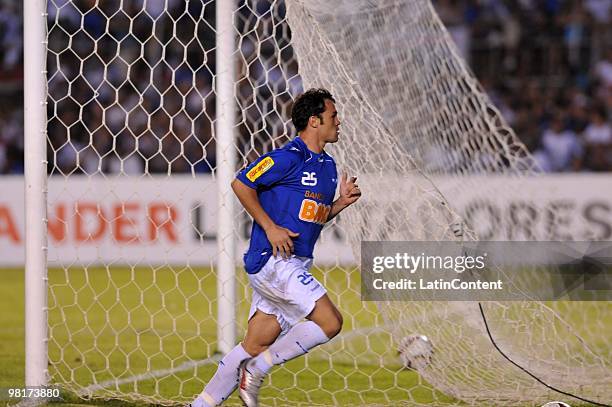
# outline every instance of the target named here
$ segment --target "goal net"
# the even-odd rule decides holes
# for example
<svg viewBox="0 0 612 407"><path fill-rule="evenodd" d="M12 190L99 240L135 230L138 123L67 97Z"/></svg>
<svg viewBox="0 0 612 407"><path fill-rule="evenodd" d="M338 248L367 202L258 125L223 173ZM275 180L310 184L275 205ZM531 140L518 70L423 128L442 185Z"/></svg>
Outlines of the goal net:
<svg viewBox="0 0 612 407"><path fill-rule="evenodd" d="M511 195L504 178L520 179L538 173L532 159L462 62L431 4L420 0L350 0L316 1L237 0L233 19L236 117L233 121L236 169L294 137L289 111L294 97L308 87L326 87L334 94L342 122L341 142L329 149L340 167L359 177L364 196L360 203L326 227L317 248L314 271L346 318L343 334L324 346L275 370L262 389L261 403L267 405L328 405L509 404L575 399L550 387L603 403L610 398L610 349L602 340L610 303L483 302L482 308L475 302L361 302L358 247L362 240L446 240L479 238L478 224L465 224L456 206L463 196ZM48 0L49 303L49 373L52 382L83 398L112 398L169 404L189 402L213 375L219 359L217 329L218 298L215 241L217 177L219 167L216 101L217 59L215 1L94 0L78 2ZM435 358L414 370L405 369L397 352L399 341L411 334L428 335L434 346ZM236 270L236 323L239 335L244 331L250 296L243 270ZM243 211L237 214L233 239L244 249L249 221ZM533 377L503 357L492 344L483 323L483 313L498 344ZM481 183L478 177L500 178L496 186Z"/></svg>
<svg viewBox="0 0 612 407"><path fill-rule="evenodd" d="M455 225L462 220L453 210L467 195L473 198L493 196L509 199L521 192L514 179L535 176L538 171L533 160L467 69L431 5L424 2L388 1L339 1L330 10L318 1L291 8L289 23L293 30L293 43L300 61L300 73L306 85L318 84L330 88L341 102L340 114L344 117L342 145L336 153L341 164L357 173L365 174L360 183L364 190L373 193L368 206L343 214L351 242L397 240L456 240ZM434 387L469 403L515 404L567 398L550 387L594 401L604 402L609 396L610 353L600 336L604 330L598 322L610 309L610 303L560 302L489 302L480 304L476 302L400 302L396 294L388 294L389 301L378 304L396 343L411 334L426 334L435 346L436 356L419 371ZM492 335L505 354L521 367L512 364L494 347L486 331L485 318ZM466 225L464 238L477 239L479 224ZM550 236L533 236L516 233L507 239L548 240ZM497 185L483 182L483 177L498 179Z"/></svg>

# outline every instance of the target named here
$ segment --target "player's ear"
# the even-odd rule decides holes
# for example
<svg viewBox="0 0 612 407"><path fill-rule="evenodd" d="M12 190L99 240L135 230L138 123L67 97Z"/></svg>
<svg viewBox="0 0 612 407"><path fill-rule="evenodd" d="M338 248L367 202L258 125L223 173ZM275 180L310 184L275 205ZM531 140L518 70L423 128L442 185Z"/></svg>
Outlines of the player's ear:
<svg viewBox="0 0 612 407"><path fill-rule="evenodd" d="M318 127L320 123L320 119L318 116L314 115L312 116L310 116L309 121L308 123L310 127L316 128Z"/></svg>

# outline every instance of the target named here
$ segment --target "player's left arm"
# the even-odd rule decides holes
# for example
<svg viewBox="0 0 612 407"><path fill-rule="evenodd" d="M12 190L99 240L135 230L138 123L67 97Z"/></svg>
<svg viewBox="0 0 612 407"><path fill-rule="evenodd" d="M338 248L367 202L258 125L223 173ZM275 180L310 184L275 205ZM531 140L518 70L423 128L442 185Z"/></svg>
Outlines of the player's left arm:
<svg viewBox="0 0 612 407"><path fill-rule="evenodd" d="M341 179L339 191L339 197L334 201L329 215L327 221L331 220L343 210L357 201L361 196L361 191L356 183L357 177L352 177L349 179L346 173L343 173Z"/></svg>

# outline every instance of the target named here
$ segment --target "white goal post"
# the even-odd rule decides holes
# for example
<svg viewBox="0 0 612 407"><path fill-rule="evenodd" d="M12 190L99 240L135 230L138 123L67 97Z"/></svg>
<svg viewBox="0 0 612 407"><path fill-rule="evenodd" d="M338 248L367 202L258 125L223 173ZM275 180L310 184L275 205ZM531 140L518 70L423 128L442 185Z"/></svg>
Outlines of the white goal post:
<svg viewBox="0 0 612 407"><path fill-rule="evenodd" d="M25 264L25 311L26 323L25 330L26 344L25 386L43 386L48 384L47 353L48 330L47 325L47 253L46 194L47 190L46 125L47 121L46 104L46 4L45 0L37 0L24 3L24 81L24 159L26 228L27 232Z"/></svg>
<svg viewBox="0 0 612 407"><path fill-rule="evenodd" d="M229 186L235 175L236 161L236 155L234 129L236 111L234 97L235 71L233 62L236 43L233 19L234 11L233 2L218 2L216 9L216 19L219 27L216 32L217 38L217 97L216 101L217 105L216 111L218 115L217 132L217 163L216 178L218 186L218 210L219 218L217 238L218 252L217 266L219 271L217 284L219 296L217 331L219 351L225 354L231 350L236 344L236 329L235 325L236 301L235 272L236 272L235 237L236 227L233 192Z"/></svg>
<svg viewBox="0 0 612 407"><path fill-rule="evenodd" d="M525 179L539 174L534 161L463 62L430 1L414 0L162 0L37 0L24 3L25 58L26 296L26 386L53 384L82 398L118 399L171 405L190 401L212 376L220 356L232 348L245 328L250 295L240 258L248 239L249 221L232 194L230 183L237 169L295 136L289 115L293 99L307 87L326 87L334 94L342 123L341 141L329 149L340 168L358 176L365 197L324 229L312 268L344 315L344 333L326 345L273 371L262 391L262 405L441 405L478 404L511 405L559 400L575 401L572 394L603 403L610 399L610 349L600 338L611 303L473 302L403 302L391 297L377 303L361 301L358 253L360 241L457 240L458 224L464 239L478 239L479 222L466 223L460 205L467 197L509 199ZM426 334L435 357L415 370L405 368L397 346ZM529 369L522 370L504 358L486 332L491 329L508 356ZM507 239L548 238L520 230Z"/></svg>

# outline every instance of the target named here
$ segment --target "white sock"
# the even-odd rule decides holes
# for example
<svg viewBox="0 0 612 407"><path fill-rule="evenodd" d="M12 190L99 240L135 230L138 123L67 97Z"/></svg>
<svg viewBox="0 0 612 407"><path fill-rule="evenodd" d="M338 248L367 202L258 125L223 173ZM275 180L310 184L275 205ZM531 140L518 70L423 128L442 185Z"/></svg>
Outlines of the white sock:
<svg viewBox="0 0 612 407"><path fill-rule="evenodd" d="M256 357L249 363L249 367L253 367L263 373L267 373L273 365L281 364L286 362L306 353L311 349L321 344L328 342L329 339L318 325L310 320L296 325L288 331L286 335L280 338L275 342L265 351Z"/></svg>
<svg viewBox="0 0 612 407"><path fill-rule="evenodd" d="M192 403L192 407L213 407L225 401L233 392L237 387L239 378L238 375L238 367L241 361L251 357L244 349L240 343L227 354L223 358L219 363L216 373L205 387L201 394Z"/></svg>

